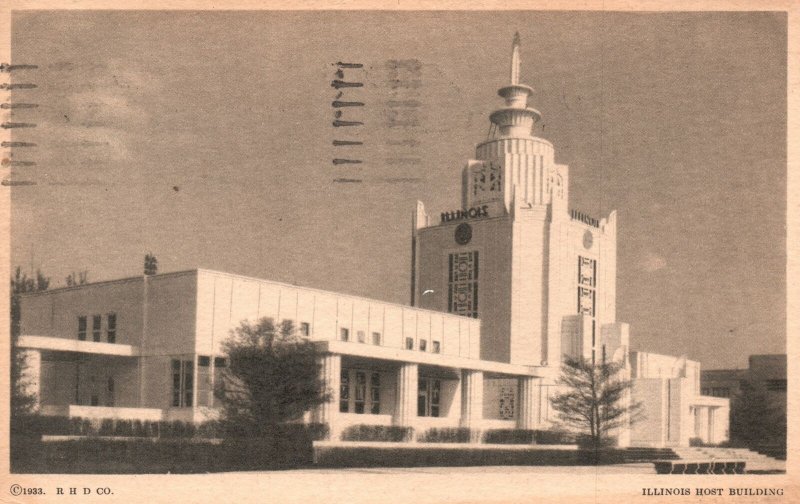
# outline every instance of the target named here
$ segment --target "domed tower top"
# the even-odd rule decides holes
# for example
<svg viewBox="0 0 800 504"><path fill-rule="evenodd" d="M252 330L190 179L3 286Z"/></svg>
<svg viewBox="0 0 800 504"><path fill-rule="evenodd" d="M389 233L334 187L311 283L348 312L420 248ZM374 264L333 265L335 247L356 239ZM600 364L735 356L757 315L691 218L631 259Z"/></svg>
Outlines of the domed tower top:
<svg viewBox="0 0 800 504"><path fill-rule="evenodd" d="M505 100L505 106L493 112L490 117L491 122L497 126L501 137L526 138L531 138L534 125L541 118L541 114L535 109L528 107L527 102L528 97L533 93L534 89L529 86L520 83L520 38L519 33L515 33L512 45L510 85L500 88L497 93Z"/></svg>

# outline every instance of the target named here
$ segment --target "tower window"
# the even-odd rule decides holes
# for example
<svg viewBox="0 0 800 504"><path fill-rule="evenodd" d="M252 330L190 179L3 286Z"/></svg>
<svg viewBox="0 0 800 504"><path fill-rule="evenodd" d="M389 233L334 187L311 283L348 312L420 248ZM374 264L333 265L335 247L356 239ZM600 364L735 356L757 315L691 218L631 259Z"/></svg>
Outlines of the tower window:
<svg viewBox="0 0 800 504"><path fill-rule="evenodd" d="M419 346L419 350L424 352L427 351L427 340L423 340L420 340Z"/></svg>
<svg viewBox="0 0 800 504"><path fill-rule="evenodd" d="M414 346L414 339L409 337L405 339L405 348L408 350L413 350Z"/></svg>
<svg viewBox="0 0 800 504"><path fill-rule="evenodd" d="M361 330L360 330L358 331L357 332L357 338L359 343L365 343L366 339L365 338L365 332Z"/></svg>
<svg viewBox="0 0 800 504"><path fill-rule="evenodd" d="M300 332L301 336L305 337L309 337L311 332L310 325L308 322L301 322L300 325Z"/></svg>
<svg viewBox="0 0 800 504"><path fill-rule="evenodd" d="M341 341L349 341L349 329L347 328L340 328L340 337Z"/></svg>
<svg viewBox="0 0 800 504"><path fill-rule="evenodd" d="M372 344L375 345L381 345L381 333L379 332L373 332L372 335Z"/></svg>
<svg viewBox="0 0 800 504"><path fill-rule="evenodd" d="M578 313L595 317L596 313L596 260L580 256L578 258Z"/></svg>
<svg viewBox="0 0 800 504"><path fill-rule="evenodd" d="M432 352L435 353L440 353L441 351L440 342L435 340L433 341L432 342Z"/></svg>
<svg viewBox="0 0 800 504"><path fill-rule="evenodd" d="M478 290L479 256L478 251L449 254L448 261L449 268L448 279L448 312L460 315L478 318Z"/></svg>

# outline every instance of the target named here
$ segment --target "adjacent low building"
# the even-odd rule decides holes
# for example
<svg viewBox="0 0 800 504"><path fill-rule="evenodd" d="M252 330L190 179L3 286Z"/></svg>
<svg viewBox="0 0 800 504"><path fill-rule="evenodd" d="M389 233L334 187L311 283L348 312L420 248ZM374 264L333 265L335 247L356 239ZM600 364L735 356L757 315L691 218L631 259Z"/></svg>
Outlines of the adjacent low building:
<svg viewBox="0 0 800 504"><path fill-rule="evenodd" d="M632 394L646 405L646 422L615 432L621 445L668 446L687 443L692 436L722 442L727 429L722 420L727 400L699 396L699 364L676 358L629 353L629 326L616 320L617 213L599 219L569 208L568 166L556 163L553 144L532 134L541 114L527 103L534 90L520 82L520 45L517 37L512 47L510 83L498 91L505 104L490 115L491 131L462 169L461 208L432 217L418 201L412 220L411 307L207 270L196 270L102 282L23 296L20 346L28 350L43 413L74 416L201 420L215 415L214 385L219 369L227 364L221 344L241 321L267 317L277 321L292 320L303 335L319 345L323 375L333 398L309 416L330 426L332 438L351 424L411 426L418 432L435 427L550 429L556 420L550 405L564 357L619 361L636 383Z"/></svg>
<svg viewBox="0 0 800 504"><path fill-rule="evenodd" d="M708 444L717 444L728 440L730 407L728 399L701 394L699 363L685 358L641 352L634 352L630 354L631 362L630 370L633 381L632 398L643 405L643 417L633 424L631 430L631 444L638 446L688 446L693 438Z"/></svg>

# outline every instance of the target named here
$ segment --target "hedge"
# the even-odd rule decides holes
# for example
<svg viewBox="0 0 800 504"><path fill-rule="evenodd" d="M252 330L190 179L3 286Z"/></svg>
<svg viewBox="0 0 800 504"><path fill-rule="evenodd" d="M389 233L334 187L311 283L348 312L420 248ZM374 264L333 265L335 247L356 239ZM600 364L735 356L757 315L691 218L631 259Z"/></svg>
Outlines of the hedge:
<svg viewBox="0 0 800 504"><path fill-rule="evenodd" d="M77 417L72 418L53 416L30 415L13 419L11 432L25 436L57 435L66 436L105 436L183 439L215 439L227 437L223 425L218 421L207 421L200 424L180 421L149 421L118 419L89 419ZM278 435L296 436L298 430L305 432L315 440L325 439L329 431L326 424L291 424L287 423L271 427L272 431L276 431ZM271 435L270 431L266 431L264 435Z"/></svg>
<svg viewBox="0 0 800 504"><path fill-rule="evenodd" d="M577 440L575 434L563 431L547 430L504 429L490 429L485 432L483 438L483 442L489 444L529 444L552 445L569 445L576 444Z"/></svg>
<svg viewBox="0 0 800 504"><path fill-rule="evenodd" d="M370 441L393 442L398 442L411 441L413 434L413 430L411 427L391 426L382 426L358 424L348 427L342 434L341 439L345 441Z"/></svg>
<svg viewBox="0 0 800 504"><path fill-rule="evenodd" d="M104 436L171 438L219 438L223 434L218 421L208 421L198 425L190 422L176 421L148 421L121 419L89 419L77 417L72 418L52 416L28 415L23 417L16 418L12 423L12 432L23 435Z"/></svg>
<svg viewBox="0 0 800 504"><path fill-rule="evenodd" d="M11 436L11 467L13 473L119 474L195 473L246 470L270 470L311 467L313 460L313 441L327 435L327 429L319 424L282 424L270 430L269 435L257 438L228 438L217 444L201 438L173 437L121 440L105 439L88 436L78 440L42 442L41 436L16 433Z"/></svg>
<svg viewBox="0 0 800 504"><path fill-rule="evenodd" d="M471 431L469 428L431 428L424 433L419 439L420 442L439 443L470 443Z"/></svg>
<svg viewBox="0 0 800 504"><path fill-rule="evenodd" d="M468 445L456 448L433 448L422 445L415 447L397 447L390 445L384 448L337 445L316 448L317 466L342 468L347 467L455 467L459 466L540 465L564 466L579 464L577 450L549 449L535 449L525 450L505 448L475 448Z"/></svg>

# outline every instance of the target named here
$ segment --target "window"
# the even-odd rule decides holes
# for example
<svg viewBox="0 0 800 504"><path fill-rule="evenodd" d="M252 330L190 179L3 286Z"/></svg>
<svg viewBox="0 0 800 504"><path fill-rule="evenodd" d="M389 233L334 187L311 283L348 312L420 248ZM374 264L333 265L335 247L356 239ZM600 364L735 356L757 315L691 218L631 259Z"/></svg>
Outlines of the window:
<svg viewBox="0 0 800 504"><path fill-rule="evenodd" d="M193 385L193 360L183 360L173 359L171 367L172 369L172 388L173 396L172 405L175 407L192 407Z"/></svg>
<svg viewBox="0 0 800 504"><path fill-rule="evenodd" d="M407 337L405 340L405 348L408 350L413 350L414 346L414 342L413 338Z"/></svg>
<svg viewBox="0 0 800 504"><path fill-rule="evenodd" d="M366 373L362 371L356 371L355 394L355 403L354 412L358 414L363 414L365 410L366 394Z"/></svg>
<svg viewBox="0 0 800 504"><path fill-rule="evenodd" d="M427 340L420 340L419 345L419 350L424 352L427 351Z"/></svg>
<svg viewBox="0 0 800 504"><path fill-rule="evenodd" d="M220 395L224 395L223 379L224 377L225 369L227 366L227 362L226 358L222 357L215 357L214 360L213 379L212 392L212 401L214 397L214 392L217 391Z"/></svg>
<svg viewBox="0 0 800 504"><path fill-rule="evenodd" d="M351 412L357 414L380 414L380 375L377 371L363 370L343 369L341 373L340 398L340 404L339 411L344 413ZM350 380L351 377L355 379Z"/></svg>
<svg viewBox="0 0 800 504"><path fill-rule="evenodd" d="M418 384L418 416L423 417L440 417L440 411L441 381L427 378L420 378Z"/></svg>
<svg viewBox="0 0 800 504"><path fill-rule="evenodd" d="M78 339L82 341L86 341L87 325L87 316L78 316Z"/></svg>
<svg viewBox="0 0 800 504"><path fill-rule="evenodd" d="M360 330L358 331L357 332L357 339L359 343L365 343L365 332L361 330Z"/></svg>
<svg viewBox="0 0 800 504"><path fill-rule="evenodd" d="M766 388L768 391L779 392L787 392L787 379L771 379L766 381Z"/></svg>
<svg viewBox="0 0 800 504"><path fill-rule="evenodd" d="M211 368L211 358L208 356L198 356L197 380L198 384L197 397L197 406L211 406L213 403L213 388Z"/></svg>
<svg viewBox="0 0 800 504"><path fill-rule="evenodd" d="M729 387L712 387L710 391L710 395L716 397L730 397L730 391Z"/></svg>
<svg viewBox="0 0 800 504"><path fill-rule="evenodd" d="M596 260L580 256L578 256L578 313L588 315L594 318L596 306L596 295L595 291L596 283Z"/></svg>
<svg viewBox="0 0 800 504"><path fill-rule="evenodd" d="M459 315L478 318L478 290L479 256L478 251L449 254L448 262L449 266L448 287L448 311Z"/></svg>
<svg viewBox="0 0 800 504"><path fill-rule="evenodd" d="M113 407L115 402L115 385L113 377L109 377L107 383L107 402L106 406Z"/></svg>
<svg viewBox="0 0 800 504"><path fill-rule="evenodd" d="M340 328L340 339L343 341L349 341L349 329L347 328Z"/></svg>
<svg viewBox="0 0 800 504"><path fill-rule="evenodd" d="M432 341L432 352L435 353L440 353L441 351L440 343L441 342L433 340L435 341Z"/></svg>
<svg viewBox="0 0 800 504"><path fill-rule="evenodd" d="M372 344L375 345L381 345L381 333L379 332L373 332L372 335Z"/></svg>
<svg viewBox="0 0 800 504"><path fill-rule="evenodd" d="M380 377L379 373L372 373L370 380L370 414L380 414Z"/></svg>
<svg viewBox="0 0 800 504"><path fill-rule="evenodd" d="M94 315L93 318L92 329L93 341L100 342L101 334L101 329L102 319L101 315Z"/></svg>
<svg viewBox="0 0 800 504"><path fill-rule="evenodd" d="M116 343L116 323L117 319L115 313L109 313L107 316L107 339L108 343Z"/></svg>
<svg viewBox="0 0 800 504"><path fill-rule="evenodd" d="M348 370L342 368L340 379L340 412L349 412L349 375Z"/></svg>
<svg viewBox="0 0 800 504"><path fill-rule="evenodd" d="M305 337L309 337L311 333L310 326L311 325L307 322L301 322L300 325L300 332L301 336Z"/></svg>

